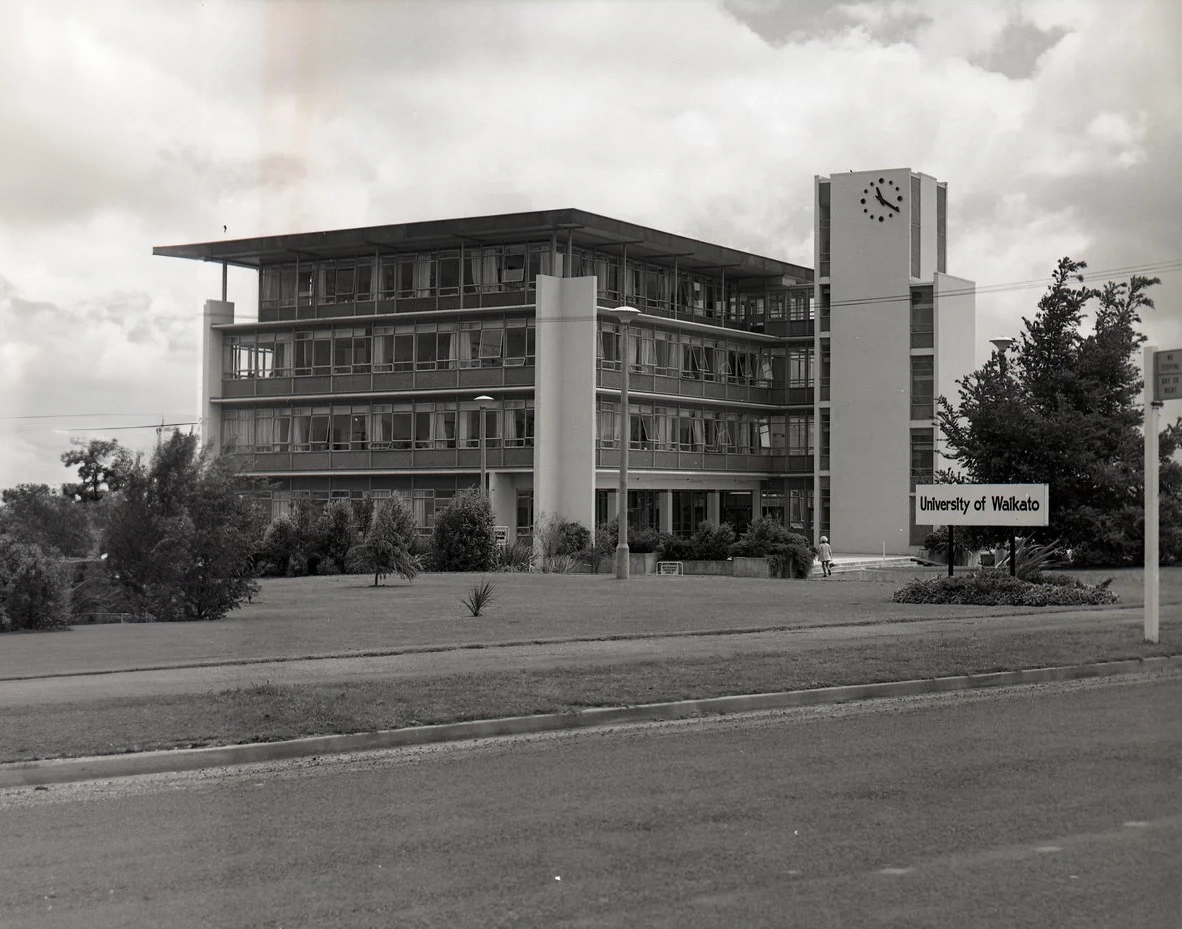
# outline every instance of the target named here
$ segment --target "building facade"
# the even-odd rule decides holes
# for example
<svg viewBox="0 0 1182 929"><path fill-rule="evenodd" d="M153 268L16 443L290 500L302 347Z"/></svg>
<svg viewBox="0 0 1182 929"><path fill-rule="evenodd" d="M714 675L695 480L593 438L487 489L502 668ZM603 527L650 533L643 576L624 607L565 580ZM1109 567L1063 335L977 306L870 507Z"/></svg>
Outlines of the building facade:
<svg viewBox="0 0 1182 929"><path fill-rule="evenodd" d="M594 526L617 512L620 365L629 364L629 523L688 535L702 520L743 526L756 516L770 515L812 538L829 533L840 551L909 551L923 528L909 525L908 490L935 465L931 398L972 366L972 285L943 274L942 184L905 170L878 173L909 192L878 229L845 202L854 174L816 180L818 277L808 268L571 209L155 248L154 253L256 269L259 289L257 321L239 322L226 294L205 303L201 376L202 436L242 460L245 472L269 480L273 515L287 514L296 503L405 496L424 532L455 492L479 485L483 457L496 523L525 536L544 513ZM611 309L621 304L642 310L625 347ZM912 177L929 200L910 200Z"/></svg>

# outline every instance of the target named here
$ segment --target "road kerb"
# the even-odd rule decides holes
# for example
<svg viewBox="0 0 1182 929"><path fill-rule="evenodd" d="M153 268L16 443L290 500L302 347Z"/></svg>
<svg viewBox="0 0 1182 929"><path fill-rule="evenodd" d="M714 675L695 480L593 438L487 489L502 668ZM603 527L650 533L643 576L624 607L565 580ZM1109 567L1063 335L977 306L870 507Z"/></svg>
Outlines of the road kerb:
<svg viewBox="0 0 1182 929"><path fill-rule="evenodd" d="M1025 684L1047 683L1182 668L1182 654L1081 665L995 672L928 679L846 685L805 690L728 696L618 707L607 707L538 715L488 719L351 734L309 737L285 741L0 764L0 789L39 786L151 774L179 772L316 756L570 729L811 706Z"/></svg>

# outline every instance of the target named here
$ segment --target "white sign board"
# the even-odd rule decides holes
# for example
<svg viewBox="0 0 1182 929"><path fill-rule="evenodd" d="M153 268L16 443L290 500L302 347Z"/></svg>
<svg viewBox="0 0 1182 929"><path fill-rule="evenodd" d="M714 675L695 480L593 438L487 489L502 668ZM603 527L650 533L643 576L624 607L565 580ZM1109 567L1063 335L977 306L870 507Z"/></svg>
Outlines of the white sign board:
<svg viewBox="0 0 1182 929"><path fill-rule="evenodd" d="M1182 399L1182 348L1172 350L1154 352L1153 391L1153 400L1157 402L1169 400Z"/></svg>
<svg viewBox="0 0 1182 929"><path fill-rule="evenodd" d="M656 566L658 575L683 575L683 563L679 561L659 561Z"/></svg>
<svg viewBox="0 0 1182 929"><path fill-rule="evenodd" d="M508 546L509 542L510 528L505 526L494 526L494 535L496 544L503 547Z"/></svg>
<svg viewBox="0 0 1182 929"><path fill-rule="evenodd" d="M938 484L934 485L917 485L915 493L915 520L918 525L1015 526L1048 526L1048 486L1044 484Z"/></svg>

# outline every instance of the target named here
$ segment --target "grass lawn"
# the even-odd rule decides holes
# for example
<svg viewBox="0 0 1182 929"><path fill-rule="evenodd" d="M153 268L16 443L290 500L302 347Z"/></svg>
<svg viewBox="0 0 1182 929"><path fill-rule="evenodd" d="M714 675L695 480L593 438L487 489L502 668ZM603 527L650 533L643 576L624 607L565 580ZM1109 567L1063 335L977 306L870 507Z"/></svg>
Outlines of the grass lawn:
<svg viewBox="0 0 1182 929"><path fill-rule="evenodd" d="M496 598L484 617L472 619L460 601L482 575L425 574L410 585L395 580L375 589L364 576L346 576L264 580L254 601L215 623L139 624L77 627L65 633L8 635L0 638L0 679L40 674L55 674L220 661L398 650L415 647L632 635L665 635L699 630L797 627L1029 613L1031 608L919 605L890 603L890 593L914 574L930 574L917 566L915 572L890 572L857 581L852 577L795 581L697 577L638 577L623 585L610 576L518 574L487 574L497 586ZM1124 607L1141 604L1141 571L1080 572L1086 579L1110 577ZM1182 613L1182 567L1162 569L1162 618Z"/></svg>
<svg viewBox="0 0 1182 929"><path fill-rule="evenodd" d="M259 741L568 710L872 682L922 678L1182 653L1182 621L1163 622L1159 645L1143 645L1138 631L1127 626L1069 630L956 634L864 644L843 644L794 652L779 650L728 658L673 658L639 663L446 676L358 683L291 686L260 685L205 695L102 700L88 703L9 708L0 717L0 762Z"/></svg>

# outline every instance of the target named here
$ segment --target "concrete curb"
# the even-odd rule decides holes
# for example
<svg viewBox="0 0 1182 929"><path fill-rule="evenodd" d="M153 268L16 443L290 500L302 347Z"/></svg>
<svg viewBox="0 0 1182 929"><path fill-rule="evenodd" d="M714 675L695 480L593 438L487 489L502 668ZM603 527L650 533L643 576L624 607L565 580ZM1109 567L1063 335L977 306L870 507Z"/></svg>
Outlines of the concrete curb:
<svg viewBox="0 0 1182 929"><path fill-rule="evenodd" d="M1056 682L1182 668L1182 654L1084 665L1064 666L904 681L850 685L795 691L742 695L618 707L599 708L551 714L481 720L363 733L302 738L289 741L3 764L0 768L0 789L55 784L148 774L177 772L341 753L395 748L435 743L619 724L670 720L689 717L811 706L881 698L910 696L1012 685Z"/></svg>
<svg viewBox="0 0 1182 929"><path fill-rule="evenodd" d="M1040 616L1074 612L1102 612L1137 609L1139 616L1143 607L1107 606L1072 606L1025 608L1026 612L1004 613L972 613L950 617L909 617L884 621L876 619L857 620L820 624L797 623L735 628L718 628L664 632L613 633L608 635L498 640L449 644L406 646L399 648L301 654L293 656L205 659L184 662L45 673L0 677L0 684L71 677L85 677L176 670L191 668L223 667L328 660L378 658L460 651L642 640L672 638L719 637L777 632L810 632L818 630L902 625L946 620L1007 619L1036 615ZM1136 617L1116 620L1128 624L1138 621Z"/></svg>

